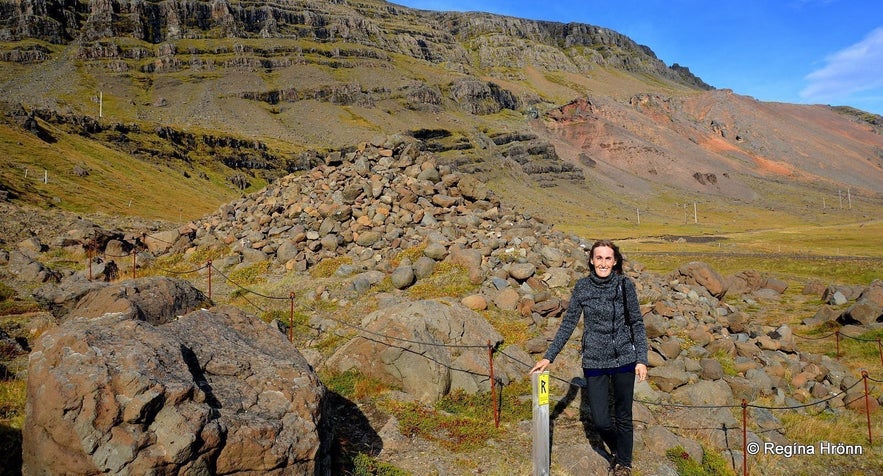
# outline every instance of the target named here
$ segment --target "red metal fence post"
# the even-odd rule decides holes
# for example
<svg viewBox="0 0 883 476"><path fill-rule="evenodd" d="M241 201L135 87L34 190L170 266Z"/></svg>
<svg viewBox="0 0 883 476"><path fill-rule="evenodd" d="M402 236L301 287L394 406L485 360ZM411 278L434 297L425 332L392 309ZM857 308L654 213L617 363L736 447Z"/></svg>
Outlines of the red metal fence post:
<svg viewBox="0 0 883 476"><path fill-rule="evenodd" d="M868 432L869 444L872 445L873 443L872 439L872 435L870 413L869 394L868 387L868 371L865 369L863 369L861 374L864 382L864 392L866 411L867 424Z"/></svg>
<svg viewBox="0 0 883 476"><path fill-rule="evenodd" d="M742 408L743 430L743 476L748 476L748 461L747 457L748 453L747 444L747 400L742 398L741 404Z"/></svg>
<svg viewBox="0 0 883 476"><path fill-rule="evenodd" d="M836 332L835 330L836 342L836 360L839 360L840 354L840 332L838 329Z"/></svg>
<svg viewBox="0 0 883 476"><path fill-rule="evenodd" d="M881 361L881 366L883 366L883 343L881 343L881 337L878 336L876 340L878 345L878 350L880 355Z"/></svg>
<svg viewBox="0 0 883 476"><path fill-rule="evenodd" d="M92 281L93 277L92 272L92 268L93 250L91 244L87 246L88 273L88 281Z"/></svg>
<svg viewBox="0 0 883 476"><path fill-rule="evenodd" d="M487 345L489 361L490 376L491 396L493 403L493 415L495 427L499 429L500 417L500 412L496 395L496 391L495 376L493 358L493 347L490 340L488 340Z"/></svg>
<svg viewBox="0 0 883 476"><path fill-rule="evenodd" d="M295 294L292 290L289 295L290 303L290 311L289 322L288 337L290 342L293 342L293 324L294 304Z"/></svg>

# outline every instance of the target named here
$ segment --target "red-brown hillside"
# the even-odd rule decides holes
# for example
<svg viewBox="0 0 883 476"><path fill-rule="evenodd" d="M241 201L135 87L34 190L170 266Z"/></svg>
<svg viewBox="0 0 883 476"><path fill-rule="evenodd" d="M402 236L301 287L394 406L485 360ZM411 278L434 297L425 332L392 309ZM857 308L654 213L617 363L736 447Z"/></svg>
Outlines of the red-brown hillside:
<svg viewBox="0 0 883 476"><path fill-rule="evenodd" d="M638 189L649 189L651 185L663 185L688 192L717 195L744 200L759 198L772 190L755 184L784 181L814 189L827 188L833 190L850 188L855 192L878 198L883 189L883 136L867 124L854 121L829 107L760 102L728 91L711 91L677 98L651 94L635 95L627 104L602 98L579 99L557 109L535 124L534 129L554 142L562 159L587 167L597 177Z"/></svg>

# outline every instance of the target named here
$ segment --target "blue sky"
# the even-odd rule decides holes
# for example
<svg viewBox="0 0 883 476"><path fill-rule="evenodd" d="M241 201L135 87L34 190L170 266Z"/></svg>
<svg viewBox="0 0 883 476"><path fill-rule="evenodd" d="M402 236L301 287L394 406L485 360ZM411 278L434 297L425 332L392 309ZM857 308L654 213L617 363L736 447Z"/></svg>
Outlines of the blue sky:
<svg viewBox="0 0 883 476"><path fill-rule="evenodd" d="M846 105L883 115L883 0L754 0L713 2L694 0L583 0L576 1L496 0L396 0L391 3L427 10L482 11L530 19L585 23L612 29L653 50L657 57L668 65L675 63L685 66L710 85L761 100L803 104Z"/></svg>

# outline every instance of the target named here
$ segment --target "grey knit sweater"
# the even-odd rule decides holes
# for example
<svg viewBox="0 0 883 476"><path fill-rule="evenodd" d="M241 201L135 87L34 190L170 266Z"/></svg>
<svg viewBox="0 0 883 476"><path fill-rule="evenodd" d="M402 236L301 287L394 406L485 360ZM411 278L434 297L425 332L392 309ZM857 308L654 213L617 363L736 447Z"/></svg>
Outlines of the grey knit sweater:
<svg viewBox="0 0 883 476"><path fill-rule="evenodd" d="M576 327L581 315L584 316L584 329L582 339L582 364L584 368L596 369L617 368L634 362L648 364L648 348L646 334L634 284L627 277L614 273L605 278L600 278L592 272L589 276L578 280L573 290L567 311L559 328L544 357L552 362L561 351ZM629 316L634 338L634 346L632 342L632 335L626 324L624 308L625 301L628 303ZM627 297L624 301L620 289L622 279Z"/></svg>

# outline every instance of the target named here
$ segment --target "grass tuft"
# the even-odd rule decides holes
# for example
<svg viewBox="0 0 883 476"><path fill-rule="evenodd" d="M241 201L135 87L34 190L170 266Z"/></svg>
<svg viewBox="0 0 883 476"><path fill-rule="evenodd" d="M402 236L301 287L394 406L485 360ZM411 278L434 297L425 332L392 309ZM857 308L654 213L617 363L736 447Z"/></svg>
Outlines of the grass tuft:
<svg viewBox="0 0 883 476"><path fill-rule="evenodd" d="M447 262L441 262L437 264L432 275L420 280L408 289L408 294L415 299L432 299L442 297L453 297L457 298L468 294L474 291L478 286L470 282L468 272L465 267Z"/></svg>
<svg viewBox="0 0 883 476"><path fill-rule="evenodd" d="M340 256L333 258L328 258L324 259L311 268L309 272L310 276L317 279L320 278L330 278L337 270L341 266L345 264L349 264L352 262L352 258L348 256Z"/></svg>
<svg viewBox="0 0 883 476"><path fill-rule="evenodd" d="M321 380L328 389L342 396L354 401L360 401L377 397L392 389L390 386L376 379L365 376L356 369L351 369L344 372L328 372L324 373L320 376Z"/></svg>
<svg viewBox="0 0 883 476"><path fill-rule="evenodd" d="M396 467L388 463L383 462L376 459L363 453L358 453L353 459L353 476L409 476L411 473Z"/></svg>
<svg viewBox="0 0 883 476"><path fill-rule="evenodd" d="M27 384L26 380L18 379L0 380L0 422L5 421L14 421L24 417L24 410L26 399L26 392Z"/></svg>
<svg viewBox="0 0 883 476"><path fill-rule="evenodd" d="M709 451L703 445L703 461L699 462L692 458L682 446L678 445L666 451L666 456L668 460L675 464L677 472L679 476L692 476L735 475L734 471L730 468L726 460L719 454Z"/></svg>
<svg viewBox="0 0 883 476"><path fill-rule="evenodd" d="M422 243L421 245L415 246L402 250L393 260L391 264L395 267L399 265L403 261L407 259L413 263L418 259L423 256L427 245Z"/></svg>
<svg viewBox="0 0 883 476"><path fill-rule="evenodd" d="M40 305L31 298L24 299L20 299L14 289L1 282L0 283L0 316L24 314L40 310Z"/></svg>
<svg viewBox="0 0 883 476"><path fill-rule="evenodd" d="M522 344L534 336L537 331L531 329L530 323L519 315L516 311L511 311L503 310L493 307L481 312L485 318L503 337L504 342L508 344Z"/></svg>
<svg viewBox="0 0 883 476"><path fill-rule="evenodd" d="M267 278L266 274L269 264L267 261L252 264L236 268L227 275L227 281L236 286L245 287L256 285L265 282Z"/></svg>
<svg viewBox="0 0 883 476"><path fill-rule="evenodd" d="M488 440L497 436L499 431L494 427L492 418L485 417L480 420L471 417L447 413L417 401L403 402L388 402L390 411L395 415L399 422L399 428L402 434L408 437L418 437L434 442L451 451L462 452L473 450L484 446Z"/></svg>
<svg viewBox="0 0 883 476"><path fill-rule="evenodd" d="M722 350L718 350L710 357L717 360L721 365L724 375L731 376L735 376L739 373L736 368L735 363L733 356Z"/></svg>

